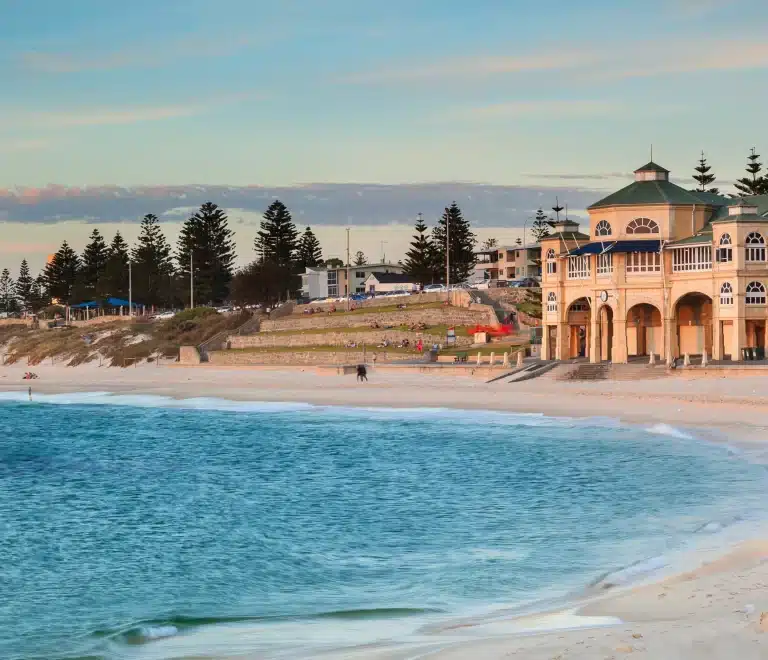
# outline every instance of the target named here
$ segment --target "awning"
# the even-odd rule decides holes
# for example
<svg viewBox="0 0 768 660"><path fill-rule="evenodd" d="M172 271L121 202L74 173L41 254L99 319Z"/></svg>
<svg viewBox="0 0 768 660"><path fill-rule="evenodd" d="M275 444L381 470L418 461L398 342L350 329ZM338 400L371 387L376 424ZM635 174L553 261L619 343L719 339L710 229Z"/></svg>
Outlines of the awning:
<svg viewBox="0 0 768 660"><path fill-rule="evenodd" d="M77 304L69 306L74 309L92 309L98 307L98 303L92 301L90 302L84 302Z"/></svg>
<svg viewBox="0 0 768 660"><path fill-rule="evenodd" d="M661 244L661 240L626 240L624 241L609 241L588 243L576 249L570 250L569 255L576 256L590 254L599 254L607 252L618 252L622 253L639 252L648 253L660 251Z"/></svg>
<svg viewBox="0 0 768 660"><path fill-rule="evenodd" d="M107 306L116 307L129 307L127 306L139 307L139 304L135 302L130 302L126 300L113 297L109 297L106 301Z"/></svg>

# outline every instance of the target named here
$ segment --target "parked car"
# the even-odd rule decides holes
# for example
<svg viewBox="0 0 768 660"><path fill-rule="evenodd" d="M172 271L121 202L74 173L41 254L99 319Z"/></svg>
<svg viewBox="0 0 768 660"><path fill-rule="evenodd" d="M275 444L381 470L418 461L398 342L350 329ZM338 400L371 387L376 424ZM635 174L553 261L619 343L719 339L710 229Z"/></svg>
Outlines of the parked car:
<svg viewBox="0 0 768 660"><path fill-rule="evenodd" d="M523 279L514 280L509 282L509 286L515 288L537 288L541 286L538 281L532 278L521 278Z"/></svg>
<svg viewBox="0 0 768 660"><path fill-rule="evenodd" d="M445 291L446 289L445 285L443 284L431 284L423 287L423 291L427 292L428 291L434 292L437 291Z"/></svg>

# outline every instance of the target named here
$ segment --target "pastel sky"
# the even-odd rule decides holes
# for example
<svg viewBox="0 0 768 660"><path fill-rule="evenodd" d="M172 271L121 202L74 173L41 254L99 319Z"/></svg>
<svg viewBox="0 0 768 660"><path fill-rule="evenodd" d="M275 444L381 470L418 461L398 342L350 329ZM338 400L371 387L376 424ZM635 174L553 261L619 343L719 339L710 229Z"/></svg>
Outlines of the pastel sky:
<svg viewBox="0 0 768 660"><path fill-rule="evenodd" d="M300 222L325 225L408 224L419 210L430 215L466 192L463 187L432 206L421 184L458 182L488 185L495 202L478 225L519 227L544 197L571 196L574 209L627 182L627 173L646 162L652 142L656 159L687 185L699 152L704 148L723 187L741 174L749 147L768 150L763 140L768 87L768 3L764 0L549 0L540 4L524 0L387 0L134 0L125 3L95 0L0 0L0 221L0 263L5 238L24 252L26 224L74 221L125 222L137 218L138 208L114 205L114 198L148 199L144 212L164 213L185 205L177 192L215 185L253 193L256 188L312 190L308 184L341 184L350 198L359 198L365 184L407 185L392 207L385 195L372 207L345 214L343 204L329 211L308 203ZM265 195L229 211L257 213ZM60 240L61 230L49 227L49 241Z"/></svg>

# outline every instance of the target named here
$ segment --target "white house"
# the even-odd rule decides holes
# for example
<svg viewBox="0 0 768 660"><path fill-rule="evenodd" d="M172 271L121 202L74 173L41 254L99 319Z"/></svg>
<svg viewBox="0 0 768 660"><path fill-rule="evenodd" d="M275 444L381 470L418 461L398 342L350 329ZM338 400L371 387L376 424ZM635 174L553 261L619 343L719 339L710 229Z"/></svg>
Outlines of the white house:
<svg viewBox="0 0 768 660"><path fill-rule="evenodd" d="M382 293L408 291L409 292L421 290L419 284L411 276L400 273L390 273L374 272L369 275L365 282L365 291L369 293Z"/></svg>
<svg viewBox="0 0 768 660"><path fill-rule="evenodd" d="M301 275L302 281L302 294L310 299L345 296L349 293L363 293L367 291L366 280L371 273L403 273L403 267L397 264L368 264L361 266L349 266L349 277L352 286L347 285L347 267L337 267L329 268L324 266L316 267L307 267L306 272Z"/></svg>

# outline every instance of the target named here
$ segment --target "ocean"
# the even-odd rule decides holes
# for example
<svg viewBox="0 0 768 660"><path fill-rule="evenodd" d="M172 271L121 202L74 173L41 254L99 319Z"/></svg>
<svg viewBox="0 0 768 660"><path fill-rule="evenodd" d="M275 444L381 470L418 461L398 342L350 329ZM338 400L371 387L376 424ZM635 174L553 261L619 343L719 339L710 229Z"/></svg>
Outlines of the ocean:
<svg viewBox="0 0 768 660"><path fill-rule="evenodd" d="M538 609L573 598L592 585L641 579L672 564L676 555L703 543L716 543L731 530L760 526L768 472L730 447L694 439L690 433L662 425L645 428L605 419L578 420L475 411L362 409L132 396L92 394L37 396L32 404L17 394L0 394L0 657L11 659L214 658L248 653L261 658L309 658L328 651L361 645L417 642L446 624Z"/></svg>

